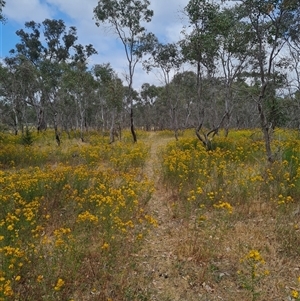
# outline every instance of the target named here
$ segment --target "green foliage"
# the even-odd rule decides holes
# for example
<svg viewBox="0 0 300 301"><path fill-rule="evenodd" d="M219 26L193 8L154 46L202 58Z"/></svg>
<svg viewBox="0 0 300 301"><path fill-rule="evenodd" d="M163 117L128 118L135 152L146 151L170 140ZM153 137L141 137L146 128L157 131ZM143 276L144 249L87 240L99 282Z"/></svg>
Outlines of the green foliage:
<svg viewBox="0 0 300 301"><path fill-rule="evenodd" d="M240 261L241 265L241 269L238 272L239 281L241 282L241 287L249 291L251 296L251 300L253 301L257 300L261 293L259 292L258 288L260 283L264 277L269 275L269 271L263 268L266 263L259 251L254 249L249 251L247 255L243 257Z"/></svg>
<svg viewBox="0 0 300 301"><path fill-rule="evenodd" d="M130 127L134 143L137 141L134 124L133 105L133 97L134 95L132 87L134 74L136 65L141 59L144 54L149 52L152 46L154 38L154 34L147 33L145 27L141 24L144 22L150 22L154 12L147 7L151 4L148 0L137 1L127 0L104 0L98 1L98 5L94 8L94 13L97 20L103 23L107 23L114 28L125 49L125 52L128 63L128 97L127 97L130 108ZM99 26L99 22L95 23Z"/></svg>
<svg viewBox="0 0 300 301"><path fill-rule="evenodd" d="M20 146L16 137L2 134L0 159L11 156L11 149L16 149L15 161L0 171L0 226L0 255L2 259L0 265L0 300L6 301L19 299L36 300L43 296L43 300L70 300L78 297L83 300L92 293L104 300L110 300L112 290L122 299L127 288L133 285L128 278L130 272L121 263L129 260L140 244L149 227L157 222L146 212L145 206L153 190L153 185L141 170L147 155L147 149L140 144L136 144L131 152L132 143L114 144L113 148L97 134L90 138L94 143L78 145L77 140L66 140L59 149L52 143L46 133L41 133L30 148ZM147 300L147 293L132 292L131 296L137 295L138 300ZM40 159L34 156L39 153L48 153L41 165ZM31 157L26 166L19 158L23 157L27 160L30 151ZM80 160L73 160L74 150L77 152L75 157ZM108 291L101 288L104 282Z"/></svg>
<svg viewBox="0 0 300 301"><path fill-rule="evenodd" d="M102 0L97 2L99 3L94 10L95 15L99 21L104 22L109 21L107 22L117 21L120 28L125 27L131 28L136 35L143 29L140 24L140 21L150 22L153 15L153 11L148 9L150 2L147 0L138 1L126 0Z"/></svg>
<svg viewBox="0 0 300 301"><path fill-rule="evenodd" d="M26 132L22 134L21 139L21 144L26 145L24 146L29 146L33 144L34 141L32 133L29 129L30 128L26 127L25 131Z"/></svg>
<svg viewBox="0 0 300 301"><path fill-rule="evenodd" d="M146 31L141 22L150 22L154 12L147 7L151 4L148 0L137 1L127 0L100 0L94 10L95 17L99 21L95 24L99 25L100 22L107 23L116 29L119 37L125 47L126 56L129 61L133 60L132 54L135 56L134 61L139 60L144 52L149 49L146 45L151 45L151 34L146 34ZM130 66L131 70L132 71L134 70L134 66Z"/></svg>
<svg viewBox="0 0 300 301"><path fill-rule="evenodd" d="M219 5L209 3L209 1L203 0L191 0L185 8L187 14L191 25L193 29L191 33L187 33L185 39L180 42L182 48L182 52L185 58L189 61L193 63L197 62L203 64L207 69L212 70L213 68L213 61L217 54L218 46L217 36L215 30L215 25L217 20L217 16L219 8Z"/></svg>
<svg viewBox="0 0 300 301"><path fill-rule="evenodd" d="M262 197L267 200L283 205L290 203L299 198L300 193L299 174L299 143L290 141L284 143L281 141L274 141L273 146L279 147L284 150L282 153L282 158L268 167L267 163L264 160L263 141L251 141L251 131L243 131L239 132L232 132L228 138L216 137L213 143L214 149L207 152L200 143L195 139L182 138L177 142L170 143L165 150L163 156L163 173L166 184L176 191L180 195L183 200L190 199L192 204L196 207L200 204L208 204L213 205L226 200L230 198L232 204L250 203L255 200Z"/></svg>
<svg viewBox="0 0 300 301"><path fill-rule="evenodd" d="M181 61L178 51L177 45L169 43L170 44L163 44L156 42L154 48L152 52L152 58L147 62L143 62L144 66L148 72L153 68L159 68L163 70L164 74L170 75L169 74L172 69L173 70L178 70L182 62ZM170 82L166 80L166 84Z"/></svg>
<svg viewBox="0 0 300 301"><path fill-rule="evenodd" d="M1 23L5 22L5 18L3 14L3 7L5 6L6 2L4 0L0 0L0 22L3 22Z"/></svg>

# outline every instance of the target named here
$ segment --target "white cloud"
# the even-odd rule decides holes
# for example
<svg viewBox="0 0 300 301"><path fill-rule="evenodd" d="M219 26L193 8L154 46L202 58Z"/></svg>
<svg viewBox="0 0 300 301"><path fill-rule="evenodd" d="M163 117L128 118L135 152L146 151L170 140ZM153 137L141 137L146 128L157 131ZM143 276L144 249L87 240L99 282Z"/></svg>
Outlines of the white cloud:
<svg viewBox="0 0 300 301"><path fill-rule="evenodd" d="M93 15L93 10L96 5L97 5L98 1L96 0L45 0L48 4L56 6L60 11L66 14L72 18L77 21L88 19L92 19Z"/></svg>
<svg viewBox="0 0 300 301"><path fill-rule="evenodd" d="M10 20L23 24L27 21L35 20L33 21L37 22L41 22L47 18L52 18L54 15L54 10L49 6L45 3L42 3L38 0L10 0L6 2L4 10L5 16Z"/></svg>
<svg viewBox="0 0 300 301"><path fill-rule="evenodd" d="M8 0L4 11L8 20L20 23L21 29L25 21L33 20L37 22L42 22L45 18L65 19L66 26L76 26L79 39L78 42L84 45L92 44L99 53L91 58L91 63L105 63L110 62L115 71L119 74L120 78L127 70L127 62L124 50L116 35L107 29L104 25L99 28L95 25L93 10L99 0ZM150 8L154 10L154 16L151 22L147 24L147 29L155 34L161 42L165 43L178 41L180 37L180 32L183 26L181 19L184 6L186 6L189 0L174 0L170 1L158 0L152 0ZM147 75L139 64L136 69L135 82L135 87L138 88L142 83L147 82L161 85L161 81L152 73Z"/></svg>
<svg viewBox="0 0 300 301"><path fill-rule="evenodd" d="M187 4L189 0L176 0L171 2L159 0L152 0L150 8L154 10L154 15L151 23L147 26L149 30L158 36L161 41L166 43L169 42L174 42L179 40L175 40L179 35L180 31L182 27L182 13L183 9ZM177 33L178 27L179 29Z"/></svg>

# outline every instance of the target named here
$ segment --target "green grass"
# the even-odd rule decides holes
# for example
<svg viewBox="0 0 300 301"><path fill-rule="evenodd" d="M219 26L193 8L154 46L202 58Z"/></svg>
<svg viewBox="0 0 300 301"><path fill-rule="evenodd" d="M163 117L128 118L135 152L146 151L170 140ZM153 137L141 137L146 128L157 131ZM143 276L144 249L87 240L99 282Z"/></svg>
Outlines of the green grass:
<svg viewBox="0 0 300 301"><path fill-rule="evenodd" d="M297 300L300 291L299 252L300 170L300 138L298 132L281 129L274 132L272 146L276 160L272 165L266 161L261 133L257 130L230 131L228 137L224 137L222 130L213 140L213 149L207 152L192 130L181 132L178 141L170 140L175 135L170 131L147 133L138 131L139 143L133 143L130 131L123 131L122 140L109 145L109 136L94 132L85 133L85 143L76 132L70 134L62 133L60 147L56 144L53 132L47 131L39 134L31 132L30 143L26 143L18 136L0 133L0 301L33 300L51 301L94 300L116 301L131 300L173 300L180 297L172 292L177 289L185 300L289 300ZM160 167L156 167L153 151L157 149L155 143L163 148L157 154ZM155 200L155 211L151 199L155 188L160 197ZM152 214L160 216L159 226L154 218ZM148 170L153 165L154 173ZM167 270L158 270L161 265ZM149 174L156 177L149 180ZM166 207L166 213L159 215ZM166 278L158 275L170 275Z"/></svg>

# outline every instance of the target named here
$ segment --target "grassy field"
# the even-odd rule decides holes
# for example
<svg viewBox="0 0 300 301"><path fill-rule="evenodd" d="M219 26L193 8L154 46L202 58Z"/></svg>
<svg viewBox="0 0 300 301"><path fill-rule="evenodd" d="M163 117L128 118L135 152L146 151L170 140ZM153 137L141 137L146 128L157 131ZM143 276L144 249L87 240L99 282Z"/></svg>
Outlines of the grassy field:
<svg viewBox="0 0 300 301"><path fill-rule="evenodd" d="M50 132L38 135L32 135L32 145L25 147L19 137L1 134L0 139L1 143L0 158L1 169L0 174L0 227L0 300L86 300L93 296L97 296L97 300L106 300L117 291L121 296L131 285L127 278L127 270L120 264L135 252L155 220L144 211L145 204L150 200L153 184L142 172L148 149L145 144L141 142L134 145L125 136L124 141L109 145L107 139L96 133L90 133L87 143L82 143L76 138L68 139L64 137L61 147L57 147Z"/></svg>
<svg viewBox="0 0 300 301"><path fill-rule="evenodd" d="M279 130L274 133L273 142L273 151L276 157L276 163L270 164L265 160L264 145L260 131L231 131L227 139L220 134L213 142L213 151L207 152L194 137L186 135L177 142L169 143L163 152L162 172L167 188L172 192L172 205L175 217L186 220L182 232L182 241L177 247L176 252L177 258L182 258L180 269L183 273L187 272L202 294L203 300L243 300L299 300L300 278L300 202L300 144L298 132Z"/></svg>
<svg viewBox="0 0 300 301"><path fill-rule="evenodd" d="M279 130L274 133L272 145L276 160L272 165L266 161L261 133L257 130L230 131L226 139L221 133L213 140L213 151L206 151L191 131L185 131L176 142L171 132L138 133L139 142L133 145L129 132L124 132L122 140L109 145L109 139L96 132L90 132L83 144L75 132L71 137L63 136L61 146L57 146L51 132L21 137L0 133L0 300L63 300L103 300L107 301L126 300L300 300L300 137L297 131ZM173 255L168 264L163 256L150 256L152 245L159 245L158 236L163 237L163 247ZM169 271L162 276L147 270L152 265L164 267Z"/></svg>

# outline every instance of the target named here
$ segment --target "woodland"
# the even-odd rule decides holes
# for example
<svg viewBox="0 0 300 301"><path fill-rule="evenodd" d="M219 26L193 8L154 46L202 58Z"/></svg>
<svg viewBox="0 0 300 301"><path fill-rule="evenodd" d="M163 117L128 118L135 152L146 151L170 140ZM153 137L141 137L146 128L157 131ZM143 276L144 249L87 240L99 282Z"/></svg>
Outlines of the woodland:
<svg viewBox="0 0 300 301"><path fill-rule="evenodd" d="M163 44L147 27L154 14L148 0L100 0L94 10L96 26L110 26L122 44L127 62L125 79L114 70L109 62L90 66L89 59L98 53L92 45L79 45L76 27L67 27L63 20L30 21L16 33L20 40L0 65L0 301L76 301L194 301L199 300L300 301L300 121L300 5L298 0L253 0L225 1L189 0L182 13L190 23L182 29L183 39L173 44ZM165 82L160 87L146 82L138 90L134 81L137 64L142 64L146 72L160 72ZM5 23L5 1L0 0L0 21Z"/></svg>
<svg viewBox="0 0 300 301"><path fill-rule="evenodd" d="M137 142L136 129L155 130L172 129L177 140L180 129L195 128L195 134L208 150L213 136L223 127L227 133L231 128L260 128L264 136L267 160L274 161L270 143L272 132L276 127L299 128L300 48L300 6L297 0L275 0L262 1L256 0L224 1L190 0L181 13L188 21L188 25L182 28L183 38L176 43L163 43L152 33L146 30L155 12L149 9L150 1L114 0L101 0L94 9L95 26L110 26L123 45L128 64L125 79L115 72L109 62L90 66L89 57L98 53L92 45L78 45L77 29L72 26L68 28L63 20L44 20L41 24L31 20L25 23L25 27L16 32L19 41L0 65L0 117L1 129L13 131L16 135L35 128L39 131L53 128L58 145L62 131L79 130L84 141L84 133L90 129L110 131L111 143L126 128L130 128L134 142ZM138 90L133 88L134 74L137 64L142 64L146 72L159 71L164 79L164 85L158 86L145 82ZM1 21L5 22L5 1L1 0Z"/></svg>

